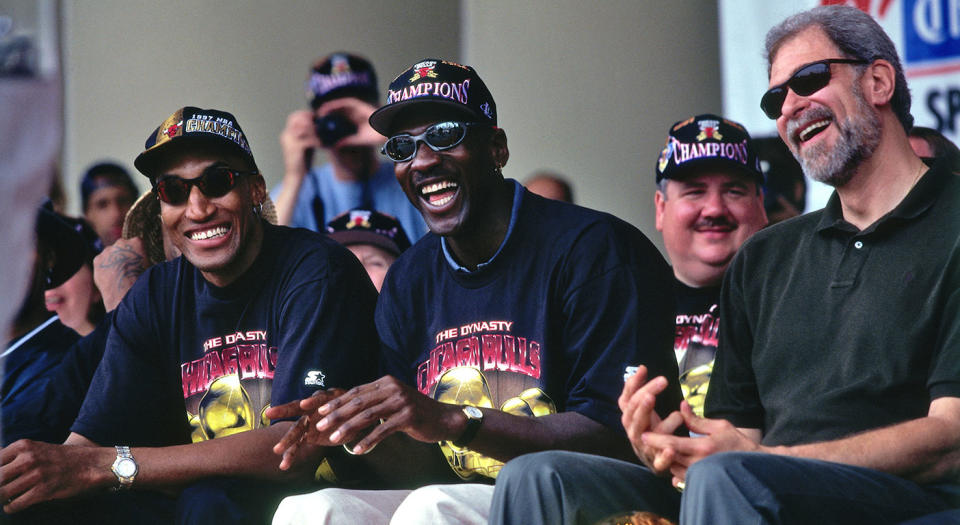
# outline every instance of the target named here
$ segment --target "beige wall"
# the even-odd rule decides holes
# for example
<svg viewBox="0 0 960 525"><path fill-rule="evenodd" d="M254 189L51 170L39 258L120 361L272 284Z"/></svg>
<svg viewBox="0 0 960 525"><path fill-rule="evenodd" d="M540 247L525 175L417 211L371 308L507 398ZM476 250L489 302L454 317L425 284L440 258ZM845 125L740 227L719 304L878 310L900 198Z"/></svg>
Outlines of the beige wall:
<svg viewBox="0 0 960 525"><path fill-rule="evenodd" d="M434 55L474 65L497 99L502 127L507 131L512 156L504 173L520 180L537 168L552 168L572 178L580 204L614 213L641 228L659 244L659 236L653 227L653 166L671 123L698 112L721 111L716 3L699 0L654 1L500 0L403 0L282 1L174 0L65 0L64 12L67 127L64 176L76 210L78 173L98 158L113 157L131 166L149 131L176 108L187 104L228 109L236 114L249 137L256 157L271 186L279 179L282 163L277 137L289 112L304 105L302 86L310 62L318 55L342 48L368 55L378 67L381 86L416 59Z"/></svg>
<svg viewBox="0 0 960 525"><path fill-rule="evenodd" d="M401 3L382 0L271 1L237 0L64 0L64 45L66 130L63 173L71 211L79 212L78 178L86 167L100 158L113 158L130 167L151 130L176 109L186 105L223 109L234 113L248 136L257 161L271 188L282 176L282 156L277 138L290 111L306 106L303 83L314 58L334 51L350 50L367 56L376 66L382 88L414 58L436 53L459 59L460 4L445 0L405 0ZM136 180L146 190L146 179L135 173Z"/></svg>
<svg viewBox="0 0 960 525"><path fill-rule="evenodd" d="M661 247L659 232L654 229L653 198L653 169L671 123L697 113L721 111L717 14L715 2L698 0L650 1L631 0L586 2L575 0L547 0L518 2L509 0L464 0L463 59L476 68L496 98L502 126L507 133L511 156L505 175L523 180L533 169L548 168L567 174L574 183L578 203L613 213L637 226Z"/></svg>

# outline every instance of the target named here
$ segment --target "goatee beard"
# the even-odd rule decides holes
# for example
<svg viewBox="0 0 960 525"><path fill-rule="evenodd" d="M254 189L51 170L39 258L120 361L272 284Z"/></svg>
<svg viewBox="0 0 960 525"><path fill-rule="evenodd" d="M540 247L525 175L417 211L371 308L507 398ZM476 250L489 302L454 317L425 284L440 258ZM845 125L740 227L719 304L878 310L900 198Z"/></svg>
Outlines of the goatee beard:
<svg viewBox="0 0 960 525"><path fill-rule="evenodd" d="M842 187L850 181L863 161L871 157L879 144L881 133L881 119L863 97L858 84L854 83L854 93L856 104L855 111L842 122L837 121L832 111L822 106L815 107L808 111L802 121L790 122L788 126L788 133L795 156L799 162L805 175L812 179L837 188ZM794 142L794 131L809 122L829 117L839 133L839 137L832 147L823 142L800 149L799 144Z"/></svg>

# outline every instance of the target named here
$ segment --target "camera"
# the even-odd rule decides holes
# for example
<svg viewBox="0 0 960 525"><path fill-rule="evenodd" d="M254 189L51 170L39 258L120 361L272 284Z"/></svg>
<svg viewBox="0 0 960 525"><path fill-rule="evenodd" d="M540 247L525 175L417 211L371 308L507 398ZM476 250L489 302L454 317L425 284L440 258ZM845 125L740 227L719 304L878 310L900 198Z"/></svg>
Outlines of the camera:
<svg viewBox="0 0 960 525"><path fill-rule="evenodd" d="M326 147L332 146L340 140L357 132L357 127L348 117L341 113L333 112L323 117L314 119L316 133L322 144Z"/></svg>

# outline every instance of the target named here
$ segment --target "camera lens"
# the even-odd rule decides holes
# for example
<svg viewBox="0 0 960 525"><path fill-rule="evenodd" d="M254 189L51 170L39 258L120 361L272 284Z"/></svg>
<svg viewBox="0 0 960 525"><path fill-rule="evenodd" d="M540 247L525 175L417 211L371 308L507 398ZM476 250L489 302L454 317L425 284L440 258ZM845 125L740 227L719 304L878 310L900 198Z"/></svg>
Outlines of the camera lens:
<svg viewBox="0 0 960 525"><path fill-rule="evenodd" d="M322 144L327 147L333 146L340 140L357 132L357 126L348 118L343 114L334 112L314 120L317 135L320 139Z"/></svg>

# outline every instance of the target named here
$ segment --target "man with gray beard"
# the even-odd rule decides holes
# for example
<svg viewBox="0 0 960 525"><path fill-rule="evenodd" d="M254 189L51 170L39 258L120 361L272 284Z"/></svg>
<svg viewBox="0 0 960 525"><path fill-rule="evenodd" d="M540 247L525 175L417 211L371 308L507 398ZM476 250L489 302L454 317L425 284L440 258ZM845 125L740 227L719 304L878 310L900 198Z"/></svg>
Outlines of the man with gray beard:
<svg viewBox="0 0 960 525"><path fill-rule="evenodd" d="M912 125L909 91L893 43L870 16L852 7L828 6L796 14L768 32L769 87L760 104L808 174L837 188L825 209L785 221L755 234L742 246L725 275L720 300L720 339L703 418L695 416L687 403L662 421L651 411L655 398L668 381L639 373L628 380L619 401L624 426L639 458L653 471L669 477L680 491L680 524L898 523L936 512L940 524L960 505L960 192L960 179L942 161L928 167L913 153L906 132ZM551 485L566 499L573 491L593 491L602 500L632 492L623 509L669 513L669 496L651 491L642 479L625 479L620 483L584 486ZM507 497L495 498L491 523L520 523L522 510ZM565 523L575 523L565 502L560 513ZM682 424L698 437L682 437L674 432Z"/></svg>
<svg viewBox="0 0 960 525"><path fill-rule="evenodd" d="M645 405L625 408L624 421L629 435L647 447L655 467L671 473L675 484L686 487L681 506L681 523L893 523L960 505L960 454L960 179L943 162L928 167L912 152L906 131L912 126L909 91L893 44L874 20L858 9L831 5L793 15L768 33L766 44L770 82L760 106L777 124L779 134L810 176L837 188L825 209L777 225L750 238L733 261L722 286L720 343L703 420L684 407L680 413L686 426L704 438L681 438L662 432L644 433Z"/></svg>

